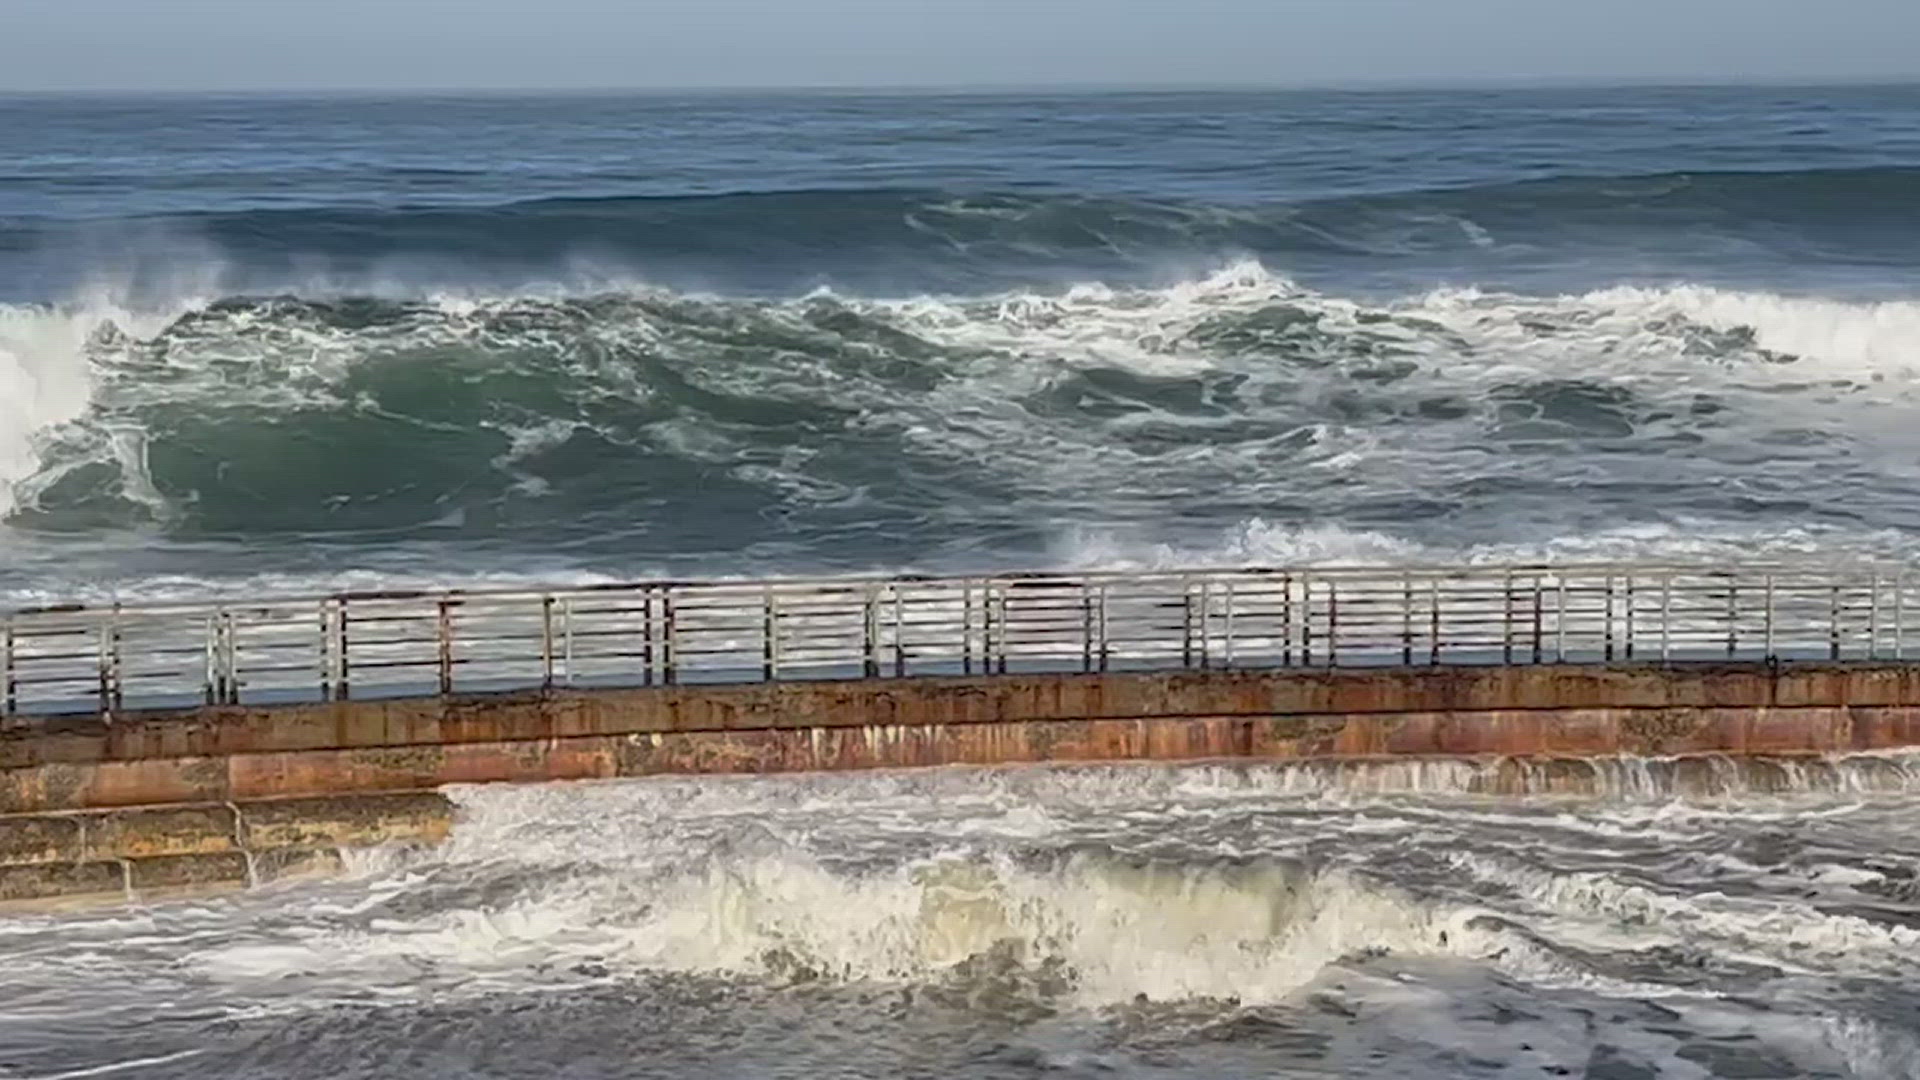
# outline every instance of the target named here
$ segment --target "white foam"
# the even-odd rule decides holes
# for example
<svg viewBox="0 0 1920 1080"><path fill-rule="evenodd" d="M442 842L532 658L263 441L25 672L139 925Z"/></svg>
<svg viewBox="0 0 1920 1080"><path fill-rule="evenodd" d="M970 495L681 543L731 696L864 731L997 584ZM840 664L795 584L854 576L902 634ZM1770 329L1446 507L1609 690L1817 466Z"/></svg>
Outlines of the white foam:
<svg viewBox="0 0 1920 1080"><path fill-rule="evenodd" d="M791 348L750 364L694 333L678 346L676 371L707 392L851 410L861 435L897 441L904 457L993 479L1008 520L1085 520L1057 537L1052 559L1059 567L1533 561L1913 556L1920 544L1902 529L1704 518L1653 503L1639 521L1567 527L1565 509L1534 501L1481 530L1429 513L1404 527L1352 525L1353 507L1436 500L1462 484L1580 487L1619 479L1684 488L1715 467L1730 488L1754 483L1763 499L1821 501L1821 454L1841 458L1854 481L1896 491L1920 445L1910 414L1920 386L1907 358L1919 347L1920 302L1866 304L1698 288L1612 289L1555 298L1454 290L1371 304L1308 290L1252 261L1162 288L1083 287L978 298L859 299L826 293L753 307L785 333L821 338L815 305L833 305L936 347L937 378L905 387L885 373L903 361L881 341L834 337L826 354ZM654 393L621 349L654 346L672 327L647 303L592 325L593 348L537 315L585 286L559 282L512 296L449 293L378 330L344 329L237 307L173 329L163 360L108 348L106 385L84 355L87 336L108 320L130 326L114 304L0 311L0 515L88 461L114 469L125 497L162 522L173 512L146 470L142 410L213 403L254 409L349 408L355 368L368 359L499 346L497 313L511 314L514 351L540 355L580 402L648 403ZM1618 456L1489 444L1491 417L1418 414L1437 399L1479 408L1500 392L1555 380L1619 390L1636 402L1633 439L1697 438L1692 450L1619 448ZM716 467L792 506L843 507L888 497L829 471L816 447L767 448L690 407L622 434L661 452ZM545 495L553 482L526 465L586 422L573 414L494 420L509 442L492 463L522 495ZM1139 377L1125 408L1103 412L1047 402L1093 372ZM742 301L665 296L622 282L582 282L735 321ZM1286 507L1204 534L1176 519L1213 505ZM1809 431L1833 444L1782 466L1764 439L1779 432ZM48 462L46 436L85 413L91 401L108 420L87 424ZM1214 330L1266 319L1279 339L1221 343ZM1158 401L1151 380L1176 380L1207 407L1183 408ZM1342 418L1342 403L1358 392L1380 416ZM1712 424L1686 419L1701 394L1718 402ZM367 564L348 575L403 577ZM976 508L957 504L934 512L970 517ZM609 573L632 578L653 568L633 565ZM876 362L841 365L840 351ZM1382 356L1401 367L1379 378ZM1703 349L1701 336L1734 334Z"/></svg>
<svg viewBox="0 0 1920 1080"><path fill-rule="evenodd" d="M83 1080L87 1078L115 1075L181 1061L201 1055L205 1050L190 1049L169 1054L130 1059L89 1067L31 1076L15 1074L5 1074L12 1080L17 1075L17 1080Z"/></svg>
<svg viewBox="0 0 1920 1080"><path fill-rule="evenodd" d="M1342 957L1364 950L1445 954L1447 936L1472 949L1482 937L1464 927L1465 913L1442 914L1341 873L1306 875L1282 865L1130 865L1085 855L1036 869L994 855L933 858L868 873L832 868L791 850L681 864L648 861L549 871L546 888L504 904L437 912L420 919L387 920L365 932L217 948L196 955L196 970L227 980L271 979L290 971L321 973L456 969L489 984L513 984L533 971L589 962L621 969L783 978L801 972L840 979L929 984L995 956L1035 974L1056 969L1079 1001L1093 1006L1149 999L1228 998L1250 1003L1284 1000Z"/></svg>
<svg viewBox="0 0 1920 1080"><path fill-rule="evenodd" d="M1879 1015L1912 985L1912 931L1821 911L1801 900L1808 873L1841 899L1864 880L1833 863L1895 851L1911 798L1874 812L1830 799L1791 808L1536 804L1438 798L1302 799L1284 768L1195 768L919 771L865 775L677 779L450 788L460 819L444 849L358 863L365 880L280 886L252 896L156 905L136 921L39 915L12 928L0 989L33 988L31 1009L164 1000L226 1016L306 1012L337 1003L447 1005L471 995L562 993L634 982L669 995L724 979L735 1002L791 980L856 980L845 992L871 1009L879 982L953 1009L1020 1001L1097 1008L1153 1038L1189 1021L1228 1029L1271 1006L1285 1026L1327 1033L1329 1069L1439 1076L1468 1055L1520 1068L1579 1067L1599 1050L1665 1075L1698 1076L1682 1051L1704 1042L1741 1043L1814 1074L1845 1066L1862 1076L1908 1076L1917 1050L1910 1032ZM1782 832L1832 850L1806 865L1764 867L1729 859L1708 873L1686 859ZM1472 770L1399 777L1452 791ZM699 977L651 983L661 971Z"/></svg>
<svg viewBox="0 0 1920 1080"><path fill-rule="evenodd" d="M85 352L86 342L111 316L101 312L66 312L51 309L0 305L0 518L5 516L17 506L19 485L33 477L42 467L42 441L47 430L82 416L92 399L93 377Z"/></svg>
<svg viewBox="0 0 1920 1080"><path fill-rule="evenodd" d="M552 487L546 480L521 468L528 459L565 444L584 426L578 420L552 419L524 425L505 425L487 422L486 426L495 427L509 439L509 447L492 461L493 467L515 477L514 490L523 495L534 497L547 495Z"/></svg>
<svg viewBox="0 0 1920 1080"><path fill-rule="evenodd" d="M1740 292L1692 286L1662 289L1622 288L1591 292L1575 302L1631 314L1640 318L1675 315L1724 331L1750 331L1760 347L1786 357L1813 361L1826 373L1859 375L1910 375L1920 368L1920 301L1849 302L1815 297L1797 297L1759 292Z"/></svg>
<svg viewBox="0 0 1920 1080"><path fill-rule="evenodd" d="M1456 565L1534 565L1583 563L1706 564L1739 560L1816 563L1829 567L1848 561L1893 561L1920 553L1920 540L1899 530L1864 532L1809 527L1742 528L1719 522L1626 525L1607 530L1526 541L1457 544L1418 540L1369 529L1353 529L1331 522L1295 526L1255 517L1225 529L1215 538L1197 537L1179 541L1155 540L1143 528L1075 528L1055 539L1052 566L1068 570L1154 570L1187 568L1302 567L1378 567Z"/></svg>
<svg viewBox="0 0 1920 1080"><path fill-rule="evenodd" d="M1828 914L1809 904L1772 899L1730 897L1714 892L1668 890L1623 881L1604 872L1555 873L1484 855L1466 854L1452 856L1465 873L1479 880L1496 881L1512 887L1532 905L1565 918L1555 929L1564 936L1574 921L1589 923L1592 943L1616 948L1632 938L1658 937L1674 943L1713 944L1718 954L1812 971L1844 969L1885 970L1920 947L1920 932L1908 927L1871 922L1858 916Z"/></svg>
<svg viewBox="0 0 1920 1080"><path fill-rule="evenodd" d="M1345 773L1309 767L996 770L455 788L461 822L432 867L366 867L407 876L405 888L381 887L381 897L438 892L505 873L521 884L464 894L494 898L375 919L365 930L236 945L199 954L201 971L246 981L290 970L366 978L375 972L429 970L503 986L580 963L615 969L784 978L800 972L851 980L935 983L983 962L1010 962L1032 977L1062 977L1082 1004L1226 997L1249 1003L1286 1001L1329 969L1360 953L1479 960L1538 984L1645 997L1681 991L1599 974L1533 936L1605 952L1710 943L1724 959L1804 969L1886 971L1917 944L1912 932L1773 898L1731 900L1682 885L1664 892L1603 871L1557 869L1481 851L1448 855L1447 895L1470 883L1513 892L1521 903L1500 908L1383 881L1377 859L1406 845L1449 851L1459 840L1524 829L1551 858L1634 862L1647 845L1686 846L1755 815L1730 802L1711 814L1659 808L1563 810L1479 802L1382 804L1372 792L1468 791L1481 770L1470 762L1413 762ZM1249 830L1254 811L1286 814L1282 831ZM1334 841L1343 858L1316 864L1305 853ZM1122 838L1133 848L1163 848L1164 856L1105 849ZM1217 819L1238 823L1207 845Z"/></svg>

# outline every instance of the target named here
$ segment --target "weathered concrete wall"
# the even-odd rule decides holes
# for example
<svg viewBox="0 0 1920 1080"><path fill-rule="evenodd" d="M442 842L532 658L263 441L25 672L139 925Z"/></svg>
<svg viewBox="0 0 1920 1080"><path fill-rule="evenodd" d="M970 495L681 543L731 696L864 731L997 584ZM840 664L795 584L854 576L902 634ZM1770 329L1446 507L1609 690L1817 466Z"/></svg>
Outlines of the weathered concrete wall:
<svg viewBox="0 0 1920 1080"><path fill-rule="evenodd" d="M1703 754L1789 754L1876 750L1920 745L1920 707L1819 707L1782 709L1676 708L1641 710L1488 711L1315 717L1188 717L1149 719L1055 720L609 735L397 747L287 751L214 757L36 766L0 773L0 808L15 813L104 806L400 791L458 783L589 779L674 774L757 773L1045 762L1369 757L1576 756Z"/></svg>
<svg viewBox="0 0 1920 1080"><path fill-rule="evenodd" d="M90 890L142 895L218 882L255 881L327 860L333 850L401 837L431 842L447 829L445 801L419 794L449 783L957 765L1225 759L1354 762L1442 758L1516 762L1488 772L1484 791L1578 788L1592 777L1572 763L1621 755L1791 756L1920 746L1920 666L1542 667L1009 676L549 692L257 708L228 707L101 718L27 718L0 728L0 867L0 900Z"/></svg>
<svg viewBox="0 0 1920 1080"><path fill-rule="evenodd" d="M1028 676L666 688L343 703L270 709L212 708L181 713L18 723L0 739L0 814L424 790L447 783L598 778L676 773L765 772L1015 762L1413 756L1813 753L1920 745L1920 667L1739 668L1553 667Z"/></svg>
<svg viewBox="0 0 1920 1080"><path fill-rule="evenodd" d="M338 866L339 850L402 841L433 845L444 839L451 827L452 805L436 792L390 795L205 804L0 816L0 901L38 900L53 896L91 895L148 898L207 887L255 884Z"/></svg>
<svg viewBox="0 0 1920 1080"><path fill-rule="evenodd" d="M277 751L490 742L646 733L952 724L1149 717L1347 715L1571 709L1726 708L1920 705L1920 666L1740 666L1675 668L1567 666L1009 676L787 683L481 695L273 707L225 707L118 716L111 725L96 718L24 719L0 726L0 769L45 763L216 756Z"/></svg>

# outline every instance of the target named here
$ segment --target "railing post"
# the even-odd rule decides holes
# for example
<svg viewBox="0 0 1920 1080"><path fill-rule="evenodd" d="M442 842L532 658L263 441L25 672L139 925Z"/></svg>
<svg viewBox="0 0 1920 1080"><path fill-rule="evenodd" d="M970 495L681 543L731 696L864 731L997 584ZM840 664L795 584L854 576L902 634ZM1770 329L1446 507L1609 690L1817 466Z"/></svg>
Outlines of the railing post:
<svg viewBox="0 0 1920 1080"><path fill-rule="evenodd" d="M1508 569L1503 576L1503 629L1502 656L1503 664L1511 666L1513 660L1514 643L1513 578L1512 571Z"/></svg>
<svg viewBox="0 0 1920 1080"><path fill-rule="evenodd" d="M333 639L332 632L332 614L330 601L322 599L317 606L319 629L318 678L320 701L331 701L334 683Z"/></svg>
<svg viewBox="0 0 1920 1080"><path fill-rule="evenodd" d="M1285 573L1282 577L1282 641L1283 645L1282 656L1283 666L1289 667L1293 666L1294 649L1293 600L1293 576Z"/></svg>
<svg viewBox="0 0 1920 1080"><path fill-rule="evenodd" d="M1182 598L1182 666L1185 670L1194 668L1193 599L1191 579L1183 577L1180 579Z"/></svg>
<svg viewBox="0 0 1920 1080"><path fill-rule="evenodd" d="M660 655L656 640L661 635L656 629L655 596L658 589L654 586L645 586L641 590L643 685L651 686L665 678L659 669L663 659ZM568 636L569 646L571 639L569 619Z"/></svg>
<svg viewBox="0 0 1920 1080"><path fill-rule="evenodd" d="M1661 660L1663 664L1670 662L1671 654L1672 620L1672 573L1662 574L1661 646Z"/></svg>
<svg viewBox="0 0 1920 1080"><path fill-rule="evenodd" d="M1413 592L1411 574L1403 571L1402 578L1403 591L1402 596L1402 667L1412 667L1413 637L1412 623L1413 617Z"/></svg>
<svg viewBox="0 0 1920 1080"><path fill-rule="evenodd" d="M122 606L117 602L113 605L110 644L110 673L111 707L117 714L124 706L125 666L122 614Z"/></svg>
<svg viewBox="0 0 1920 1080"><path fill-rule="evenodd" d="M571 687L575 682L573 610L573 599L569 597L561 601L560 608L562 655L562 668L566 685Z"/></svg>
<svg viewBox="0 0 1920 1080"><path fill-rule="evenodd" d="M1556 663L1565 664L1567 653L1566 647L1568 612L1568 585L1564 571L1555 574L1556 592Z"/></svg>
<svg viewBox="0 0 1920 1080"><path fill-rule="evenodd" d="M1103 580L1098 589L1098 615L1100 659L1099 658L1100 671L1105 672L1109 670L1111 648L1109 618L1110 611L1109 600L1109 587Z"/></svg>
<svg viewBox="0 0 1920 1080"><path fill-rule="evenodd" d="M0 689L3 693L0 703L4 705L4 715L10 717L18 713L15 630L12 619L0 624Z"/></svg>
<svg viewBox="0 0 1920 1080"><path fill-rule="evenodd" d="M895 678L904 678L907 673L907 652L905 639L904 606L903 592L896 582L892 587L894 674Z"/></svg>
<svg viewBox="0 0 1920 1080"><path fill-rule="evenodd" d="M437 661L439 693L443 695L451 694L453 689L453 631L451 601L443 598L437 604L436 634L437 638Z"/></svg>
<svg viewBox="0 0 1920 1080"><path fill-rule="evenodd" d="M120 644L119 621L121 606L116 602L107 613L105 621L98 627L99 711L110 721L119 707L121 699L120 678Z"/></svg>
<svg viewBox="0 0 1920 1080"><path fill-rule="evenodd" d="M1301 624L1301 655L1303 667L1313 667L1313 607L1312 588L1313 580L1310 574L1301 574L1302 611Z"/></svg>
<svg viewBox="0 0 1920 1080"><path fill-rule="evenodd" d="M763 681L772 681L776 678L778 669L778 655L777 600L770 586L763 589L762 633L763 637Z"/></svg>
<svg viewBox="0 0 1920 1080"><path fill-rule="evenodd" d="M1904 660L1904 595L1906 588L1904 572L1896 575L1894 579L1893 646L1894 660Z"/></svg>
<svg viewBox="0 0 1920 1080"><path fill-rule="evenodd" d="M1776 661L1775 638L1775 580L1773 574L1767 574L1764 579L1764 604L1763 643L1764 659L1769 662Z"/></svg>
<svg viewBox="0 0 1920 1080"><path fill-rule="evenodd" d="M1624 575L1624 644L1625 658L1629 663L1635 659L1636 649L1636 577L1630 572Z"/></svg>
<svg viewBox="0 0 1920 1080"><path fill-rule="evenodd" d="M1338 577L1329 577L1327 581L1328 589L1328 632L1327 636L1328 652L1328 667L1338 666L1339 630L1339 604L1337 587Z"/></svg>
<svg viewBox="0 0 1920 1080"><path fill-rule="evenodd" d="M1840 620L1841 615L1840 584L1834 583L1829 586L1830 604L1830 659L1838 661L1842 654Z"/></svg>
<svg viewBox="0 0 1920 1080"><path fill-rule="evenodd" d="M875 678L879 676L880 661L879 656L879 588L869 584L864 590L863 601L863 675L867 678Z"/></svg>
<svg viewBox="0 0 1920 1080"><path fill-rule="evenodd" d="M1093 586L1089 580L1083 579L1081 583L1082 626L1083 636L1083 673L1092 673L1094 669L1095 644Z"/></svg>
<svg viewBox="0 0 1920 1080"><path fill-rule="evenodd" d="M1201 670L1211 669L1210 633L1211 583L1209 579L1203 577L1200 581L1199 598L1199 609L1196 623L1198 634L1198 647Z"/></svg>
<svg viewBox="0 0 1920 1080"><path fill-rule="evenodd" d="M207 617L203 633L204 657L204 701L207 706L212 706L220 703L218 680L218 661L219 651L218 636L219 618L217 612Z"/></svg>
<svg viewBox="0 0 1920 1080"><path fill-rule="evenodd" d="M239 703L242 689L238 653L237 635L233 613L230 608L222 610L221 662L222 666L222 704L234 705Z"/></svg>
<svg viewBox="0 0 1920 1080"><path fill-rule="evenodd" d="M1737 656L1738 636L1738 580L1729 573L1728 580L1727 631L1726 656L1730 661Z"/></svg>
<svg viewBox="0 0 1920 1080"><path fill-rule="evenodd" d="M973 582L963 579L961 583L962 601L962 617L959 646L962 674L970 676L973 672L973 615L974 607Z"/></svg>
<svg viewBox="0 0 1920 1080"><path fill-rule="evenodd" d="M543 690L551 690L555 683L554 599L551 595L543 595L541 599L541 642L542 686ZM650 667L650 656L646 663ZM650 670L647 674L650 679Z"/></svg>
<svg viewBox="0 0 1920 1080"><path fill-rule="evenodd" d="M336 700L347 700L350 696L350 672L351 666L350 643L350 611L349 602L344 596L336 599L334 607L334 650L336 682L334 696Z"/></svg>
<svg viewBox="0 0 1920 1080"><path fill-rule="evenodd" d="M1008 589L1003 582L996 596L989 591L990 610L996 613L997 640L989 643L993 651L991 659L997 664L998 673L1005 675L1008 670L1009 632Z"/></svg>
<svg viewBox="0 0 1920 1080"><path fill-rule="evenodd" d="M1544 586L1542 577L1537 573L1532 578L1532 613L1533 627L1532 662L1535 666L1542 664L1544 657L1544 599L1543 594Z"/></svg>
<svg viewBox="0 0 1920 1080"><path fill-rule="evenodd" d="M659 593L662 608L663 640L662 682L671 685L678 683L678 666L679 658L676 608L672 586L660 586ZM569 640L571 643L571 625L569 625Z"/></svg>
<svg viewBox="0 0 1920 1080"><path fill-rule="evenodd" d="M1869 660L1878 660L1879 605L1880 575L1876 570L1871 577L1870 584L1869 619L1867 656Z"/></svg>
<svg viewBox="0 0 1920 1080"><path fill-rule="evenodd" d="M1615 656L1615 630L1613 574L1610 572L1605 575L1604 582L1603 649L1603 657L1606 662L1612 662Z"/></svg>
<svg viewBox="0 0 1920 1080"><path fill-rule="evenodd" d="M1224 601L1223 621L1224 637L1223 643L1224 657L1223 666L1231 670L1235 665L1235 596L1233 579L1223 581ZM1105 589L1103 585L1102 589L1103 619L1104 625L1104 609ZM1101 670L1105 670L1104 660Z"/></svg>
<svg viewBox="0 0 1920 1080"><path fill-rule="evenodd" d="M1442 646L1442 617L1441 613L1442 597L1439 578L1436 574L1429 582L1430 602L1430 619L1429 666L1438 666L1441 660Z"/></svg>

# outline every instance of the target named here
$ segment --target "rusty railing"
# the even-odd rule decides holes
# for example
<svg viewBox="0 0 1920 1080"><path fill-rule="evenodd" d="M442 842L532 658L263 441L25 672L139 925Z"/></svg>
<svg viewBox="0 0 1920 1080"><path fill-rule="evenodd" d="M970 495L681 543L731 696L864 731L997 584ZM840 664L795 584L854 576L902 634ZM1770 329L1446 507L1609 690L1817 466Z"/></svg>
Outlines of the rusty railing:
<svg viewBox="0 0 1920 1080"><path fill-rule="evenodd" d="M1597 566L1262 570L642 583L535 591L368 592L243 602L50 607L0 614L0 672L5 715L223 704L261 704L521 689L1024 672L1391 665L1896 660L1920 637L1913 582L1903 570Z"/></svg>

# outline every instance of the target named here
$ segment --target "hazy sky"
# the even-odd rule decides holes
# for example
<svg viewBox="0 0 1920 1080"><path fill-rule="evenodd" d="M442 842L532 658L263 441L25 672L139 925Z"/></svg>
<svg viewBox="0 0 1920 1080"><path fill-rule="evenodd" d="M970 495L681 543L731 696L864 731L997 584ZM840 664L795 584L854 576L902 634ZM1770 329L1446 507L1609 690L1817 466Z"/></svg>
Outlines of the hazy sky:
<svg viewBox="0 0 1920 1080"><path fill-rule="evenodd" d="M1920 0L0 0L0 86L9 89L310 89L1278 83L1626 78L1680 80L1920 77Z"/></svg>

